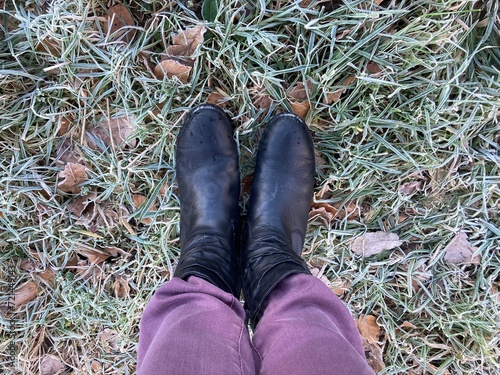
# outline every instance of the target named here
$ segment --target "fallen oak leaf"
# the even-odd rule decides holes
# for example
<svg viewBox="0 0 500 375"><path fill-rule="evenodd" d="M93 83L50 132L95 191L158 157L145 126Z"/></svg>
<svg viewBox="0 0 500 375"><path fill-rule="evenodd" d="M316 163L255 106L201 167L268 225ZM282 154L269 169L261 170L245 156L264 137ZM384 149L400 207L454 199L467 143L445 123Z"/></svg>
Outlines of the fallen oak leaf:
<svg viewBox="0 0 500 375"><path fill-rule="evenodd" d="M134 206L136 210L146 201L146 197L142 195L138 194L132 194L132 199ZM152 223L153 219L146 217L141 220L142 225L143 224L144 224L148 225ZM148 211L151 211L156 212L157 208L155 204L153 202L148 209Z"/></svg>
<svg viewBox="0 0 500 375"><path fill-rule="evenodd" d="M109 8L109 14L106 18L107 22L104 23L104 30L106 34L114 34L119 37L123 36L127 42L131 42L133 39L135 34L135 30L126 28L130 26L135 26L135 22L130 12L127 7L122 4L118 4ZM125 30L120 31L123 27Z"/></svg>
<svg viewBox="0 0 500 375"><path fill-rule="evenodd" d="M301 82L298 83L288 92L287 97L294 113L300 117L305 118L310 108L310 102L309 97L312 91L313 83L309 80L307 80L305 85Z"/></svg>
<svg viewBox="0 0 500 375"><path fill-rule="evenodd" d="M113 143L118 147L122 148L126 146L135 147L137 142L135 138L128 139L135 131L137 127L134 117L128 116L124 116L103 121L95 127L91 128L87 131L87 142L89 147L94 150L98 150L99 148L98 144L93 139L100 139L106 147Z"/></svg>
<svg viewBox="0 0 500 375"><path fill-rule="evenodd" d="M404 241L400 241L398 235L394 233L388 233L379 231L377 232L370 232L366 233L362 236L358 237L353 241L351 245L351 249L355 254L360 255L364 257L368 257L372 255L378 254L384 250L390 250L396 247L401 245Z"/></svg>
<svg viewBox="0 0 500 375"><path fill-rule="evenodd" d="M102 333L101 331L99 334L99 338L102 344L102 346L107 353L118 350L118 342L120 339L120 337L117 331L109 329L110 328L105 328Z"/></svg>
<svg viewBox="0 0 500 375"><path fill-rule="evenodd" d="M79 196L73 199L66 207L70 213L71 213L77 217L80 218L85 210L88 206L90 204L94 202L97 197L97 193L95 192L90 192L90 193L84 196Z"/></svg>
<svg viewBox="0 0 500 375"><path fill-rule="evenodd" d="M83 244L77 244L75 247L75 251L88 259L90 263L95 264L99 264L103 262L108 259L111 255L110 253L105 250L99 250L93 247L88 246Z"/></svg>
<svg viewBox="0 0 500 375"><path fill-rule="evenodd" d="M86 168L83 164L69 162L71 163L67 163L63 171L59 172L59 177L65 179L58 183L57 187L61 190L68 193L78 193L82 190L80 184L86 181Z"/></svg>
<svg viewBox="0 0 500 375"><path fill-rule="evenodd" d="M38 292L38 288L36 284L32 281L28 281L14 290L14 306L17 308L24 304L25 304L36 298Z"/></svg>
<svg viewBox="0 0 500 375"><path fill-rule="evenodd" d="M130 289L127 279L121 276L117 276L112 286L112 288L114 292L116 298L125 298L129 295Z"/></svg>
<svg viewBox="0 0 500 375"><path fill-rule="evenodd" d="M319 203L313 203L312 208L309 214L309 218L313 218L313 217L318 215L330 222L334 219L342 220L347 217L348 220L353 220L361 218L362 208L358 206L355 202L349 202L346 204L342 205L341 202L337 202L332 205L324 202Z"/></svg>
<svg viewBox="0 0 500 375"><path fill-rule="evenodd" d="M407 182L400 186L398 190L401 194L410 195L414 193L416 191L421 191L423 187L424 183L423 181L409 181L411 182Z"/></svg>
<svg viewBox="0 0 500 375"><path fill-rule="evenodd" d="M57 40L49 36L44 38L39 41L36 47L37 52L40 52L49 54L55 57L60 57L61 55L61 48L58 41Z"/></svg>
<svg viewBox="0 0 500 375"><path fill-rule="evenodd" d="M265 110L269 109L272 104L273 101L271 97L263 87L257 87L255 86L249 89L249 94L252 100L252 102L255 108L261 110Z"/></svg>
<svg viewBox="0 0 500 375"><path fill-rule="evenodd" d="M185 84L188 82L190 73L193 67L185 65L178 61L170 59L161 61L155 68L154 71L155 76L160 80L164 78L165 76L170 79L177 77L181 82Z"/></svg>
<svg viewBox="0 0 500 375"><path fill-rule="evenodd" d="M326 96L326 104L332 104L338 102L343 93L347 90L347 86L349 86L355 79L355 75L350 75L352 76L348 76L342 83L341 86L344 86L344 88L339 89L335 91L332 93L328 93Z"/></svg>
<svg viewBox="0 0 500 375"><path fill-rule="evenodd" d="M381 75L382 71L378 64L372 61L370 61L367 65L366 69L370 75L370 76L374 77L378 77Z"/></svg>
<svg viewBox="0 0 500 375"><path fill-rule="evenodd" d="M373 344L378 342L380 334L381 334L381 330L379 326L376 321L376 317L372 315L367 315L361 314L357 321L357 326L362 338L366 339L369 343Z"/></svg>
<svg viewBox="0 0 500 375"><path fill-rule="evenodd" d="M46 354L42 360L41 359L40 366L39 370L41 375L56 375L61 373L66 367L62 361L56 355Z"/></svg>
<svg viewBox="0 0 500 375"><path fill-rule="evenodd" d="M172 40L173 44L166 48L168 54L174 56L187 57L191 57L195 54L196 49L204 40L204 33L206 32L206 28L202 26L197 26L191 27L185 30L181 30L178 34L174 34Z"/></svg>
<svg viewBox="0 0 500 375"><path fill-rule="evenodd" d="M379 345L379 339L383 332L381 328L376 321L376 317L372 315L365 315L361 314L356 323L356 324L361 336L366 358L368 363L375 371L377 373L384 369L385 365L383 361L383 345Z"/></svg>
<svg viewBox="0 0 500 375"><path fill-rule="evenodd" d="M474 255L478 248L473 246L469 243L467 234L464 232L459 232L450 242L444 249L445 254L444 259L448 262L455 264L461 264L465 265L476 264L480 264L481 259L481 255Z"/></svg>

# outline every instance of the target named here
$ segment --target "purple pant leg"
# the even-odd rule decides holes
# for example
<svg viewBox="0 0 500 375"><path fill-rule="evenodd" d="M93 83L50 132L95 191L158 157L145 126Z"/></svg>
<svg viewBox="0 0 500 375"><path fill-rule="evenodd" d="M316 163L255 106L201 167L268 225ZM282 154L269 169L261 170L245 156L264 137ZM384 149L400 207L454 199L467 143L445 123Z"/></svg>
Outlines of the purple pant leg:
<svg viewBox="0 0 500 375"><path fill-rule="evenodd" d="M253 343L261 357L260 375L293 375L308 374L349 375L374 374L365 359L360 336L348 310L337 296L333 294L323 282L312 276L303 274L297 274L286 278L271 292L263 315L256 328L253 338Z"/></svg>
<svg viewBox="0 0 500 375"><path fill-rule="evenodd" d="M175 278L159 288L147 306L143 314L140 325L138 356L138 374L153 375L157 374L180 375L224 375L242 374L255 375L254 353L250 341L248 332L244 321L245 313L239 301L230 294L223 291L202 279L192 276L185 281Z"/></svg>

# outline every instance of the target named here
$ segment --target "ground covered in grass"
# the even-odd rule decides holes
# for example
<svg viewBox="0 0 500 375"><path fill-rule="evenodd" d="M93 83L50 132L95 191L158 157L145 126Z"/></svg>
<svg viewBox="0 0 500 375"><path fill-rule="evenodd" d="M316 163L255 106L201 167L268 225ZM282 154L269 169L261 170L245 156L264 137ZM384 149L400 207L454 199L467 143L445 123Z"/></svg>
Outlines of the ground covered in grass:
<svg viewBox="0 0 500 375"><path fill-rule="evenodd" d="M179 203L176 195L174 141L187 109L208 101L222 106L232 117L241 155L243 213L247 201L257 143L268 119L278 111L292 110L304 116L313 134L317 153L317 178L304 255L313 272L346 302L359 326L370 363L380 374L493 374L499 372L500 125L500 34L499 3L495 0L425 0L261 1L248 3L232 0L207 1L203 10L200 3L157 0L115 2L95 0L2 0L0 14L0 310L0 372L25 374L90 373L126 374L135 372L139 320L145 305L156 289L170 277L179 255Z"/></svg>

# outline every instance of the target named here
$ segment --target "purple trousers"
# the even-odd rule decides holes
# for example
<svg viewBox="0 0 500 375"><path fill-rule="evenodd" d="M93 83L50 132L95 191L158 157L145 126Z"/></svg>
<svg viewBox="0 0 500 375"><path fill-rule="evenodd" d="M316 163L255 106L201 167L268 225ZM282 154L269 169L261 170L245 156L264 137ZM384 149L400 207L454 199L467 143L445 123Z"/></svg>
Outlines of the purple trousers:
<svg viewBox="0 0 500 375"><path fill-rule="evenodd" d="M245 313L239 300L202 279L192 276L185 281L175 278L159 288L147 306L140 322L138 357L138 374L209 375L249 374L275 375L322 374L334 375L375 374L366 363L360 337L351 315L340 299L321 281L311 275L297 274L285 278L269 295L264 313L256 328L251 341L245 322Z"/></svg>

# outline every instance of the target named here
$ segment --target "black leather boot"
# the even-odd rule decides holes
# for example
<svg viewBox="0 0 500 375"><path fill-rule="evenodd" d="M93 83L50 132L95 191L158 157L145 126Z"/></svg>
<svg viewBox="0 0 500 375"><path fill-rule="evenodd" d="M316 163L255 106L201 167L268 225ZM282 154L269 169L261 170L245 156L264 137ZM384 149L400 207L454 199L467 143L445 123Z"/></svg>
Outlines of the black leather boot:
<svg viewBox="0 0 500 375"><path fill-rule="evenodd" d="M257 158L253 184L250 196L248 215L245 226L242 253L242 278L247 318L254 327L257 323L263 311L263 303L269 294L279 282L289 275L299 273L310 274L305 262L300 257L305 237L307 221L314 188L315 167L313 142L307 126L301 118L293 114L288 113L275 116L268 125L260 142Z"/></svg>
<svg viewBox="0 0 500 375"><path fill-rule="evenodd" d="M238 152L229 118L222 109L212 105L200 105L191 111L183 125L177 140L176 163L176 173L179 189L180 209L180 238L181 256L173 276L185 279L189 276L194 275L204 279L239 298L240 290L238 257L235 242L238 236L239 220L239 208L238 204L240 185Z"/></svg>

